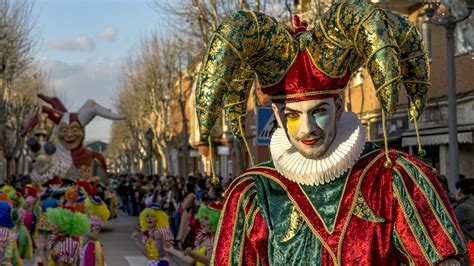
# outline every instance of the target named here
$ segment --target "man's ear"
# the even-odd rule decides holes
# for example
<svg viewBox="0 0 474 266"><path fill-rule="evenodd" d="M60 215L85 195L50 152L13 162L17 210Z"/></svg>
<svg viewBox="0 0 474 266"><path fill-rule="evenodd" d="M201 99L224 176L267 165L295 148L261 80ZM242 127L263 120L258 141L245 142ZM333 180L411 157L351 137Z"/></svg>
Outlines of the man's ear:
<svg viewBox="0 0 474 266"><path fill-rule="evenodd" d="M272 103L272 109L274 113L275 117L280 128L283 128L283 124L281 120L279 109L278 105L274 103Z"/></svg>
<svg viewBox="0 0 474 266"><path fill-rule="evenodd" d="M336 116L336 121L339 121L341 117L344 110L343 105L342 97L340 96L338 96L335 100Z"/></svg>

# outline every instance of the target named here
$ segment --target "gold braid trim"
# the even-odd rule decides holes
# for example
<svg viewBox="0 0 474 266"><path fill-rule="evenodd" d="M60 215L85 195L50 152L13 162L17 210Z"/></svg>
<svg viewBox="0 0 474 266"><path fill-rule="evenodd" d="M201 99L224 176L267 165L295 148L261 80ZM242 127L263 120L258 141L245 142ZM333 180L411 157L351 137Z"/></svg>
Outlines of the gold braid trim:
<svg viewBox="0 0 474 266"><path fill-rule="evenodd" d="M211 256L211 265L213 265L215 260L216 250L220 234L220 229L222 225L223 219L219 219L218 226L218 228L216 232L214 245ZM236 178L233 181L230 185L231 190L228 193L228 195L231 195L235 189L237 187L244 182L252 178L251 176L239 178L240 176ZM243 195L251 188L255 186L252 182L251 184L244 188L240 196L238 204L242 203L241 202L242 196ZM222 212L223 214L226 209L228 201L225 201ZM233 234L235 231L235 225L234 223ZM231 186L233 185L235 181L235 186ZM229 261L229 265L231 265L230 262L232 261ZM230 249L231 253L232 253L232 249ZM230 259L231 255L230 253L229 258Z"/></svg>
<svg viewBox="0 0 474 266"><path fill-rule="evenodd" d="M257 214L260 212L260 208L257 206L255 210L252 214L252 215L249 220L248 219L249 225L247 227L246 233L247 237L250 237L251 232L252 232L254 225Z"/></svg>
<svg viewBox="0 0 474 266"><path fill-rule="evenodd" d="M432 241L432 240L424 225L416 207L415 206L413 200L408 196L406 199L413 210L413 214L414 214L416 219L420 225L424 236L425 236L431 248L439 260L442 260L442 257L437 248ZM410 223L410 218L406 212L406 211L402 203L398 202L399 205L412 233L424 256L426 261L431 261L431 260L419 240L416 234L416 230L413 227L414 225ZM398 200L398 201L402 201L401 196L398 187L393 183L393 190ZM394 168L393 170L398 174L400 178L403 179L403 177L398 169ZM408 190L405 185L405 184L402 179L401 181L404 190L408 192Z"/></svg>
<svg viewBox="0 0 474 266"><path fill-rule="evenodd" d="M322 95L335 94L339 94L340 90L338 89L334 89L336 90L313 91L309 92L301 93L286 95L279 95L271 96L270 99L273 100L293 99L294 98L310 96Z"/></svg>
<svg viewBox="0 0 474 266"><path fill-rule="evenodd" d="M250 147L247 141L244 129L243 128L242 119L245 115L246 114L239 116L239 130L243 140L246 147L246 148L250 161L252 167L254 166L254 162L253 157L251 152Z"/></svg>
<svg viewBox="0 0 474 266"><path fill-rule="evenodd" d="M302 213L297 204L297 203L286 188L286 186L278 179L269 174L264 173L259 171L250 171L243 174L244 176L258 175L266 177L274 181L275 182L285 191L293 205L297 208L303 216L304 217L304 213ZM315 229L312 225L308 226L313 233L315 237L319 240L330 256L334 264L336 264L337 260L336 256L327 243L320 235ZM309 218L305 218L305 219L309 220Z"/></svg>
<svg viewBox="0 0 474 266"><path fill-rule="evenodd" d="M415 83L420 84L431 85L431 83L429 82L424 81L420 80L403 80L404 83Z"/></svg>
<svg viewBox="0 0 474 266"><path fill-rule="evenodd" d="M409 35L414 28L414 25L412 24L408 31L407 31L403 40L399 45L400 47L404 45L407 40Z"/></svg>
<svg viewBox="0 0 474 266"><path fill-rule="evenodd" d="M366 61L366 65L371 61L372 57L374 57L377 53L383 49L390 47L392 47L396 49L398 49L398 47L396 45L392 44L388 44L378 48L369 55Z"/></svg>
<svg viewBox="0 0 474 266"><path fill-rule="evenodd" d="M377 89L376 88L376 93L377 93L382 89L386 87L392 83L400 79L402 79L402 78L401 74L400 76L395 77L389 80L382 85Z"/></svg>
<svg viewBox="0 0 474 266"><path fill-rule="evenodd" d="M257 40L259 41L256 43L259 44L261 40L260 29L260 25L258 21L258 19L255 13L256 12L250 12L251 15L255 22L257 33ZM252 53L253 54L257 51L259 47L258 48L258 44L257 46L256 44L255 49Z"/></svg>
<svg viewBox="0 0 474 266"><path fill-rule="evenodd" d="M336 266L337 265L343 265L342 262L342 249L344 238L346 234L356 206L357 199L358 198L354 197L352 202L351 205L348 217L347 217L341 233L339 237L338 245L337 250L337 261L335 261ZM371 168L380 158L384 156L384 154L383 153L378 155L370 161L368 165L364 168L359 178L355 193L359 193L363 180L368 172ZM377 151L372 151L367 154L362 156L361 158L368 156L374 153L379 152Z"/></svg>
<svg viewBox="0 0 474 266"><path fill-rule="evenodd" d="M219 37L220 39L221 37L221 40L229 45L233 51L239 58L241 62L244 62L243 58L239 51L238 50L232 43L219 33L215 33L215 36Z"/></svg>
<svg viewBox="0 0 474 266"><path fill-rule="evenodd" d="M342 3L339 7L336 13L336 25L337 25L339 29L342 34L347 39L345 40L350 40L350 39L344 30L344 26L343 28L341 24L340 14L342 10L342 8L348 3ZM348 47L352 47L354 46L353 44L349 44Z"/></svg>
<svg viewBox="0 0 474 266"><path fill-rule="evenodd" d="M227 90L229 90L230 87L231 89L231 87L226 80L221 77L206 71L200 71L199 74L204 74L217 79L221 81L222 83L223 81L225 85Z"/></svg>
<svg viewBox="0 0 474 266"><path fill-rule="evenodd" d="M233 106L241 104L247 101L248 99L247 97L246 99L239 101L231 103L224 105L224 108L233 107Z"/></svg>
<svg viewBox="0 0 474 266"><path fill-rule="evenodd" d="M287 69L284 72L281 77L274 82L270 84L267 84L264 86L261 87L269 87L274 86L277 84L279 84L286 75L289 70L296 60L298 56L298 52L297 50L293 58L291 63ZM293 41L293 38L289 32L287 30L286 33ZM317 65L315 64L314 65L314 61L312 58L313 62L314 66L319 69ZM258 77L258 73L256 73L257 79ZM291 48L290 50L287 52L291 52ZM311 56L309 57L313 58ZM263 56L260 58L261 59ZM258 80L260 80L259 78Z"/></svg>
<svg viewBox="0 0 474 266"><path fill-rule="evenodd" d="M427 52L420 52L422 53L417 53L409 57L401 59L399 59L399 62L403 62L416 58L420 56L426 56L427 54Z"/></svg>
<svg viewBox="0 0 474 266"><path fill-rule="evenodd" d="M376 11L381 11L380 9L376 8L372 10L365 18L361 20L361 22L357 25L355 35L353 41L354 44L356 44L359 34L361 25L367 21L373 14ZM355 45L355 47L357 51L357 53L361 55L363 53L360 53L359 49L358 51L358 47L359 46Z"/></svg>
<svg viewBox="0 0 474 266"><path fill-rule="evenodd" d="M219 182L219 178L216 176L215 171L214 158L212 144L212 138L210 134L208 138L209 152L210 157L211 175L211 182L213 185L217 185Z"/></svg>
<svg viewBox="0 0 474 266"><path fill-rule="evenodd" d="M264 53L258 57L254 59L249 59L248 61L249 65L252 64L257 64L262 58L266 57L268 53L273 52L274 48L282 42L282 39L280 39L280 41L273 43L273 45ZM286 33L290 38L292 41L293 39L294 38L290 35L288 31L285 31L285 35ZM258 45L254 53L259 49ZM277 27L277 33L274 34L278 34L278 24ZM260 43L260 39L259 38L258 43L259 44ZM296 56L295 57L296 59Z"/></svg>
<svg viewBox="0 0 474 266"><path fill-rule="evenodd" d="M347 70L349 67L349 65L346 66L345 69L342 74L338 75L333 75L327 72L318 66L318 65L313 57L312 53L308 53L314 66L321 72L328 76L332 78L340 78L346 75L347 71ZM286 76L286 73L285 74Z"/></svg>
<svg viewBox="0 0 474 266"><path fill-rule="evenodd" d="M456 226L444 204L440 196L431 182L423 170L419 168L416 164L406 160L409 164L417 170L428 184L428 185L432 190L436 197L439 202L441 202L441 207L448 218L449 221L455 230L459 234L457 235L462 235L462 232L458 231ZM441 220L438 213L432 204L431 201L427 200L428 204L434 215L437 221L442 228L444 233L448 238L452 246L453 246L457 253L461 253L458 247L454 242L450 234L449 234L445 225ZM415 179L411 172L407 169L405 164L401 163L399 164L402 168L408 175L415 185L422 193L424 195L425 199L429 198L424 189L422 189L420 184ZM396 152L402 156L406 154L396 151Z"/></svg>
<svg viewBox="0 0 474 266"><path fill-rule="evenodd" d="M385 112L382 108L382 125L384 141L384 147L386 159L386 163L385 161L384 166L386 168L392 168L393 166L393 164L391 160L389 155L388 144L388 135L386 129L386 121Z"/></svg>
<svg viewBox="0 0 474 266"><path fill-rule="evenodd" d="M415 264L412 257L410 256L405 247L402 241L402 239L395 228L397 227L395 225L393 231L396 236L398 239L400 243L400 248L397 246L395 246L397 250L398 250L404 255L405 255L409 262L409 265L415 265Z"/></svg>
<svg viewBox="0 0 474 266"><path fill-rule="evenodd" d="M343 43L341 43L333 38L330 37L325 28L325 26L321 20L319 21L320 27L323 33L327 40L331 42L333 45L340 46L342 48L348 48L351 46Z"/></svg>
<svg viewBox="0 0 474 266"><path fill-rule="evenodd" d="M238 265L244 265L241 263L245 260L243 260L244 248L246 240L246 237L247 235L245 231L246 225L248 221L249 217L247 214L245 214L244 221L242 228L242 235L241 239L239 256ZM252 211L255 207L256 201L256 197L254 197L252 201L251 206L249 211ZM243 211L245 213L246 204L244 202ZM251 194L247 196L247 200L251 195L253 194ZM253 193L256 194L256 192Z"/></svg>

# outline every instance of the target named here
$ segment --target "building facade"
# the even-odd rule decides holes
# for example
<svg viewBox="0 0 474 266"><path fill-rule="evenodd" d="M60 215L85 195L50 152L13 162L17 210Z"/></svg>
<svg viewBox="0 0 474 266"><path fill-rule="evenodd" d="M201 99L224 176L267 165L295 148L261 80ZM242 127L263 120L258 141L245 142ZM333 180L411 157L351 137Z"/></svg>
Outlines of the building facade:
<svg viewBox="0 0 474 266"><path fill-rule="evenodd" d="M446 61L447 57L445 28L430 25L424 14L425 6L414 1L385 1L377 5L405 14L416 24L423 36L430 52L431 64L431 87L428 93L428 105L418 122L421 138L421 142L427 151L427 155L423 160L437 169L440 174L447 175L449 166L448 155L449 148L447 118L447 74ZM188 118L189 142L189 151L191 172L211 173L211 162L214 161L214 171L223 178L236 176L251 165L252 159L255 164L271 159L267 145L257 145L257 107L270 106L270 101L261 93L257 86L248 103L248 109L246 119L246 139L249 147L234 140L226 122L223 118L213 132L212 143L210 148L207 140L201 139L196 116L194 96L196 78L191 81L189 97L186 102L186 114ZM459 172L467 177L474 177L474 169L469 165L474 159L473 131L474 127L474 84L471 80L474 74L474 64L473 55L464 51L470 49L457 49L465 52L458 52L455 59L456 71L456 78L458 122ZM383 144L383 136L381 110L370 76L364 68L353 74L352 78L343 93L345 110L357 113L368 133L367 141ZM417 152L417 142L413 126L408 120L408 103L406 94L403 87L400 91L398 110L394 116L387 118L386 124L389 137L389 146L401 149L413 154ZM199 71L199 64L194 68Z"/></svg>

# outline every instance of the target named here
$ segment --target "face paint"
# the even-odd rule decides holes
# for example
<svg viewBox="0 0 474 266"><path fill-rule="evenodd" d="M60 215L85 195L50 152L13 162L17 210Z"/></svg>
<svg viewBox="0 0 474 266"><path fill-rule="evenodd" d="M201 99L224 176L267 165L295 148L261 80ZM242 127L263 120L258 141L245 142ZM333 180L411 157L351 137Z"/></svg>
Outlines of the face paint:
<svg viewBox="0 0 474 266"><path fill-rule="evenodd" d="M305 157L312 159L316 159L323 155L328 149L333 141L336 133L336 118L337 110L335 100L331 98L325 99L317 99L305 101L291 102L282 104L278 104L274 110L279 110L276 114L280 117L281 125L285 130L288 138L293 147ZM309 143L316 138L317 142L313 144Z"/></svg>
<svg viewBox="0 0 474 266"><path fill-rule="evenodd" d="M295 114L290 114L286 116L287 121L287 125L288 131L292 137L295 137L297 133L297 127L300 120L300 119L299 115Z"/></svg>
<svg viewBox="0 0 474 266"><path fill-rule="evenodd" d="M317 114L313 114L313 117L316 123L320 128L324 130L327 128L329 119L329 113L325 111Z"/></svg>

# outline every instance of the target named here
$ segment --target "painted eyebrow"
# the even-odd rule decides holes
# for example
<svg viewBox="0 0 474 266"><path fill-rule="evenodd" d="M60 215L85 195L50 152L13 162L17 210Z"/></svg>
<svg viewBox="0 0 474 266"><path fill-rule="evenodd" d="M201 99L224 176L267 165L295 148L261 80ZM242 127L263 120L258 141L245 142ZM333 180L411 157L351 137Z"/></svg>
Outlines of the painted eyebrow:
<svg viewBox="0 0 474 266"><path fill-rule="evenodd" d="M329 105L329 103L324 102L322 103L321 103L314 107L309 110L309 112L311 112L315 110L316 109L323 107L325 107L325 105Z"/></svg>

